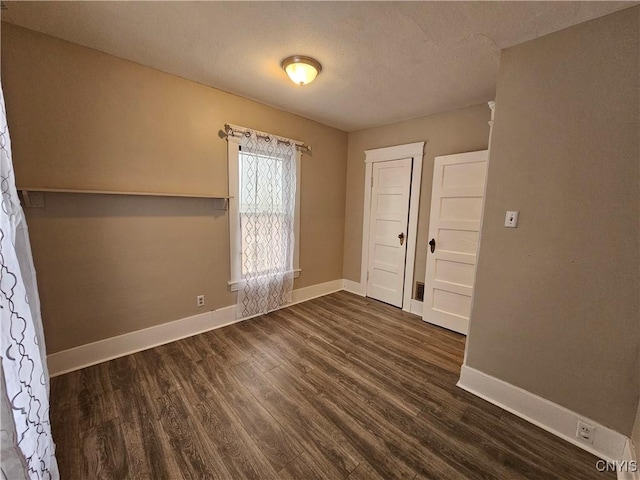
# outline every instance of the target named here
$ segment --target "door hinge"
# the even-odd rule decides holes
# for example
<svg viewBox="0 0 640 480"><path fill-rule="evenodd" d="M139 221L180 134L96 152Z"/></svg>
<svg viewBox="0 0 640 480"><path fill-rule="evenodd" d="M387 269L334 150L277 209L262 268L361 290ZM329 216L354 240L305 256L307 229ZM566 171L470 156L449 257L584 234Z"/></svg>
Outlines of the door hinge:
<svg viewBox="0 0 640 480"><path fill-rule="evenodd" d="M367 271L367 282L369 279L369 271Z"/></svg>
<svg viewBox="0 0 640 480"><path fill-rule="evenodd" d="M374 185L374 179L372 175L371 180L371 187L375 186Z"/></svg>

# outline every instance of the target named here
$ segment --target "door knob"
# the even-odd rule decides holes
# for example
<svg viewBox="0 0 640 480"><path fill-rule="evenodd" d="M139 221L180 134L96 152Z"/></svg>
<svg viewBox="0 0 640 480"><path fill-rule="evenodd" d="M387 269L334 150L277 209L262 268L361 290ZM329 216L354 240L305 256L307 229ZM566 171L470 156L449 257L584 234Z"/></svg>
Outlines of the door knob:
<svg viewBox="0 0 640 480"><path fill-rule="evenodd" d="M429 242L431 253L433 253L435 251L436 243L435 239L431 239Z"/></svg>
<svg viewBox="0 0 640 480"><path fill-rule="evenodd" d="M400 245L403 245L405 237L404 233L400 233L398 236L398 237L400 240Z"/></svg>

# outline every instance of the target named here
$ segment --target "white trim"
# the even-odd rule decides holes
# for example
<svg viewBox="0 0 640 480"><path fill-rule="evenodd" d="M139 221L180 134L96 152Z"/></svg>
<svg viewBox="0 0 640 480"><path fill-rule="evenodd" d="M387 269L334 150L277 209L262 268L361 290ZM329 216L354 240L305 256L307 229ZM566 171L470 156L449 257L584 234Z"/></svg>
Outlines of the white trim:
<svg viewBox="0 0 640 480"><path fill-rule="evenodd" d="M365 286L361 283L346 279L344 279L344 285L343 287L345 291L361 296L366 296L366 290Z"/></svg>
<svg viewBox="0 0 640 480"><path fill-rule="evenodd" d="M401 145L365 150L365 162L368 163L394 160L411 157L415 158L423 156L424 146L425 142L417 142L415 143Z"/></svg>
<svg viewBox="0 0 640 480"><path fill-rule="evenodd" d="M239 191L239 153L240 139L232 136L227 136L228 172L228 186L229 200L228 209L229 225L230 247L230 267L231 283L241 278L240 261L241 238L240 238L238 197Z"/></svg>
<svg viewBox="0 0 640 480"><path fill-rule="evenodd" d="M143 350L164 344L213 329L221 327L235 322L235 316L231 306L217 310L211 311L148 328L105 339L51 354L47 356L47 360L49 371L52 377Z"/></svg>
<svg viewBox="0 0 640 480"><path fill-rule="evenodd" d="M418 217L421 187L424 142L422 142L420 148L420 153L413 156L410 202L407 243L405 262L404 293L403 304L403 310L411 312L412 302L413 281L417 243L417 237Z"/></svg>
<svg viewBox="0 0 640 480"><path fill-rule="evenodd" d="M283 308L333 293L343 290L343 285L344 281L340 279L335 280L298 289L292 292L292 302L286 305Z"/></svg>
<svg viewBox="0 0 640 480"><path fill-rule="evenodd" d="M361 268L360 283L363 289L363 295L366 296L367 282L367 276L369 259L368 256L369 248L370 216L371 194L372 193L371 180L373 173L372 163L366 163L365 168L365 186L364 195L363 218L362 248L361 257Z"/></svg>
<svg viewBox="0 0 640 480"><path fill-rule="evenodd" d="M504 409L549 432L607 461L620 461L623 457L623 451L627 440L626 436L577 413L532 393L470 367L463 364L460 379L457 386ZM583 421L595 427L593 444L588 444L575 437L578 421Z"/></svg>
<svg viewBox="0 0 640 480"><path fill-rule="evenodd" d="M627 439L624 449L622 458L622 460L626 466L635 462L636 468L635 472L626 472L619 470L621 469L616 470L617 476L617 480L640 480L640 458L637 457L633 447L632 439Z"/></svg>
<svg viewBox="0 0 640 480"><path fill-rule="evenodd" d="M53 377L130 354L168 343L245 320L248 318L236 319L236 304L226 307L170 322L83 345L48 355L47 360L50 375ZM343 290L344 279L335 280L299 289L293 291L293 301L284 307Z"/></svg>
<svg viewBox="0 0 640 480"><path fill-rule="evenodd" d="M490 133L489 137L491 140L491 134L494 124L495 111L496 103L495 101L490 101L489 100L488 105L491 111L491 117L489 122L488 120L488 124L490 127ZM490 144L490 139L489 142Z"/></svg>
<svg viewBox="0 0 640 480"><path fill-rule="evenodd" d="M366 295L368 262L371 200L371 180L373 173L372 163L390 161L406 158L412 158L411 194L409 208L409 216L407 236L407 252L405 260L405 272L403 290L403 310L411 312L411 297L417 241L417 234L419 203L421 188L423 159L425 141L375 149L365 151L365 184L363 214L363 226L360 283L363 287L363 295Z"/></svg>
<svg viewBox="0 0 640 480"><path fill-rule="evenodd" d="M412 299L411 298L410 306L411 304L410 313L420 316L422 319L423 313L423 302L418 300Z"/></svg>
<svg viewBox="0 0 640 480"><path fill-rule="evenodd" d="M474 288L471 299L470 313L467 328L467 342L466 340L463 361L463 365L466 365L468 348L470 341L472 321L475 303L475 286L477 282L478 267L480 256L480 247L482 239L482 233L484 222L484 218L488 180L493 132L496 103L495 101L489 101L488 105L491 111L491 119L488 123L490 128L487 151L487 169L485 177L484 192L482 201L480 222L478 234L478 243L476 249L476 261L474 275Z"/></svg>
<svg viewBox="0 0 640 480"><path fill-rule="evenodd" d="M293 261L294 278L299 277L301 271L300 266L300 250L299 246L300 242L300 219L301 191L301 164L302 152L297 149L296 158L296 185L295 198L294 221L294 241L293 252L294 256Z"/></svg>

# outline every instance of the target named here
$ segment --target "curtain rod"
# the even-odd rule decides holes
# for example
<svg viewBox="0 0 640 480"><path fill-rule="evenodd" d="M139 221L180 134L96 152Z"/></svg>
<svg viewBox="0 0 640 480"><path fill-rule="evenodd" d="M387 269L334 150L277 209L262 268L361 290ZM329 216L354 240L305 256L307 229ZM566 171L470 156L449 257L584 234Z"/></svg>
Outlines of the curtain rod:
<svg viewBox="0 0 640 480"><path fill-rule="evenodd" d="M266 138L275 137L278 142L287 144L288 143L293 142L294 145L301 150L309 153L312 151L312 147L309 145L307 145L300 141L286 138L275 135L271 135L264 132L259 131L255 130L257 137ZM240 137L244 135L250 135L251 129L246 128L227 123L224 125L226 134L232 136L236 137Z"/></svg>

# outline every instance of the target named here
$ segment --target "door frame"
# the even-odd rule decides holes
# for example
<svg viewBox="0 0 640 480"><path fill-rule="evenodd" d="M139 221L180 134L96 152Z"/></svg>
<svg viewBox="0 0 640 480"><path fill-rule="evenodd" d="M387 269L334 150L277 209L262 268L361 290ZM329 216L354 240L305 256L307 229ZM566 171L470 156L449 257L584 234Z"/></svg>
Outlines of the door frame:
<svg viewBox="0 0 640 480"><path fill-rule="evenodd" d="M408 144L365 150L365 176L362 247L360 286L362 294L366 296L367 292L367 277L369 254L370 223L373 170L373 163L412 158L411 190L409 202L409 214L407 234L407 247L405 261L405 270L403 286L403 298L402 309L411 313L412 286L413 280L417 238L418 215L421 187L423 158L425 141Z"/></svg>

